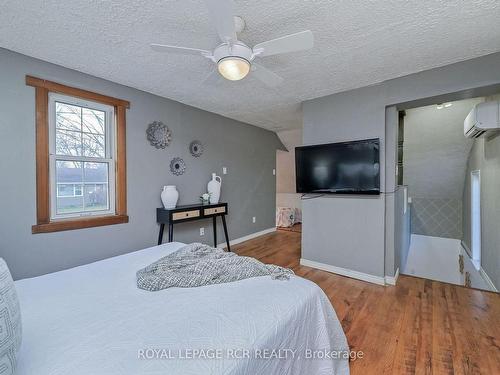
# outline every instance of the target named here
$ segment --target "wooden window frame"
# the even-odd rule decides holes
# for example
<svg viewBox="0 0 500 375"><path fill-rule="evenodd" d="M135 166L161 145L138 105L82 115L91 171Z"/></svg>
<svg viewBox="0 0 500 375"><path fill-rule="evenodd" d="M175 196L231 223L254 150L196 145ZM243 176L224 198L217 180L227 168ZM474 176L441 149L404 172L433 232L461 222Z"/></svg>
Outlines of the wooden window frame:
<svg viewBox="0 0 500 375"><path fill-rule="evenodd" d="M130 108L130 103L127 101L38 78L26 75L26 85L35 87L36 137L36 182L37 222L32 227L32 234L53 232L125 223L129 221L127 213L126 157L126 109ZM109 215L60 219L51 221L49 161L49 93L57 93L97 102L113 106L115 111L115 142L116 146L115 165L115 214Z"/></svg>

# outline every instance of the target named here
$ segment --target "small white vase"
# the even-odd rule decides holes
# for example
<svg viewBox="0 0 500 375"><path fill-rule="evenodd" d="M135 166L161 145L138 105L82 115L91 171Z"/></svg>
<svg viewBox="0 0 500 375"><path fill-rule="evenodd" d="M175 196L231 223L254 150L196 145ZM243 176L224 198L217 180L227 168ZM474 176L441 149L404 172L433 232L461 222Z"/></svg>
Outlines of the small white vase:
<svg viewBox="0 0 500 375"><path fill-rule="evenodd" d="M207 186L207 190L210 194L210 198L209 200L211 204L215 204L219 202L221 189L221 183L222 181L220 176L218 176L214 173L212 173L212 180L209 181Z"/></svg>
<svg viewBox="0 0 500 375"><path fill-rule="evenodd" d="M175 208L179 197L179 194L174 185L168 185L163 187L163 191L161 193L161 199L165 209L170 209Z"/></svg>

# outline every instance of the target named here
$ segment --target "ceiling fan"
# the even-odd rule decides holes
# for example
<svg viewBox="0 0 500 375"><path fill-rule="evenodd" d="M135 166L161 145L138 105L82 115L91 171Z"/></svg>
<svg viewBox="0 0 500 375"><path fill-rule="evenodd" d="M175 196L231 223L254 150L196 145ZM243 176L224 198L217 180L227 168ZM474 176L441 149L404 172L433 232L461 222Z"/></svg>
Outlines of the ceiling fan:
<svg viewBox="0 0 500 375"><path fill-rule="evenodd" d="M243 79L252 71L252 75L270 87L278 86L284 79L267 68L253 62L255 58L305 50L312 48L314 43L313 33L308 30L260 43L251 48L237 39L237 33L242 31L244 27L244 21L235 15L233 0L204 0L222 42L212 51L193 48L159 44L151 44L151 48L155 51L188 55L199 55L213 61L217 66L219 74L228 80L235 81Z"/></svg>

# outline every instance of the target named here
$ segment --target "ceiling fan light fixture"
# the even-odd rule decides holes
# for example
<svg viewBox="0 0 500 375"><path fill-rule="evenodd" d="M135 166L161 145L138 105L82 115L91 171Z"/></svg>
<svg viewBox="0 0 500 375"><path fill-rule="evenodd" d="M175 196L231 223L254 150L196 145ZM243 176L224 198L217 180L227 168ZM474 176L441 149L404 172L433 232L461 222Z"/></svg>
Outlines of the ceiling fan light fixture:
<svg viewBox="0 0 500 375"><path fill-rule="evenodd" d="M250 71L250 62L243 58L233 56L229 56L221 59L218 63L218 70L221 75L225 78L232 81L237 81L242 79L246 77Z"/></svg>

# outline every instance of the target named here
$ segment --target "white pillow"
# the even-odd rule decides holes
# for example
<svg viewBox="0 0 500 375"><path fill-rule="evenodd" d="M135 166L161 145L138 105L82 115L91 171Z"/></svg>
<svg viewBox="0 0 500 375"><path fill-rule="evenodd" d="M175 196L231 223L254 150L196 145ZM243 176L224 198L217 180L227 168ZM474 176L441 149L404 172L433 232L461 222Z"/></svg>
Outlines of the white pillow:
<svg viewBox="0 0 500 375"><path fill-rule="evenodd" d="M0 375L13 375L16 367L16 357L21 344L22 334L20 307L15 288L14 283L8 268L4 260L0 257Z"/></svg>

